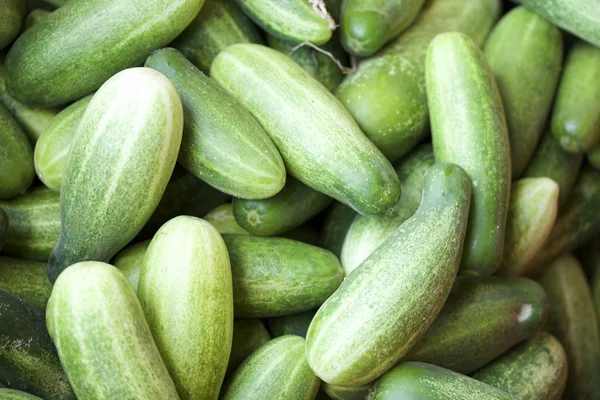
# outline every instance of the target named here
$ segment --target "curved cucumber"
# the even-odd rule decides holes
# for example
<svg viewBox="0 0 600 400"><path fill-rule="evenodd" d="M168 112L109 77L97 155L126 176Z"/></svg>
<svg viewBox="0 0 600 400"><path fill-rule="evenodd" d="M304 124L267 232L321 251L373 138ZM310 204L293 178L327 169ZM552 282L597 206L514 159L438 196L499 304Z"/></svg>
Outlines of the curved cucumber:
<svg viewBox="0 0 600 400"><path fill-rule="evenodd" d="M502 259L511 180L511 164L508 134L500 93L483 55L472 40L460 33L447 33L437 36L431 43L427 57L427 95L431 116L432 139L436 160L456 163L464 169L472 181L473 201L469 218L469 227L465 241L465 249L461 263L461 273L477 275L491 275L498 267Z"/></svg>
<svg viewBox="0 0 600 400"><path fill-rule="evenodd" d="M150 240L145 240L126 247L117 254L110 263L120 270L130 283L134 291L137 293L140 273L143 265L145 255L149 245L150 245Z"/></svg>
<svg viewBox="0 0 600 400"><path fill-rule="evenodd" d="M343 244L348 231L357 214L354 210L342 203L336 202L330 207L322 227L319 241L319 245L335 254L339 258L341 254Z"/></svg>
<svg viewBox="0 0 600 400"><path fill-rule="evenodd" d="M400 195L400 187L392 166L370 141L363 134L350 115L339 101L304 70L283 54L263 46L251 44L238 44L229 47L217 56L211 70L211 76L222 85L247 107L269 135L282 155L288 172L303 183L348 205L361 213L369 215L385 215L397 201Z"/></svg>
<svg viewBox="0 0 600 400"><path fill-rule="evenodd" d="M50 14L50 11L45 10L41 9L35 9L30 12L27 15L25 19L24 25L24 29L27 29L33 26L38 23Z"/></svg>
<svg viewBox="0 0 600 400"><path fill-rule="evenodd" d="M236 319L234 322L232 346L227 369L226 376L228 376L250 355L259 348L271 340L271 336L260 319Z"/></svg>
<svg viewBox="0 0 600 400"><path fill-rule="evenodd" d="M59 240L50 257L48 271L52 283L66 267L80 261L89 260L107 261L111 258L139 233L158 205L174 167L179 149L183 126L183 115L181 102L174 86L160 73L148 68L135 68L120 72L104 84L94 96L85 112L70 149L61 189L61 230Z"/></svg>
<svg viewBox="0 0 600 400"><path fill-rule="evenodd" d="M19 297L42 311L45 311L47 302L53 289L47 277L45 262L32 261L8 257L0 257L0 289Z"/></svg>
<svg viewBox="0 0 600 400"><path fill-rule="evenodd" d="M216 207L203 217L205 220L215 227L220 234L250 234L238 224L233 215L232 203L225 203Z"/></svg>
<svg viewBox="0 0 600 400"><path fill-rule="evenodd" d="M153 53L146 61L145 65L162 73L171 80L181 97L184 110L184 129L178 161L186 169L222 192L238 197L250 199L261 199L274 196L283 188L285 181L285 169L282 159L271 140L249 112L228 93L215 82L201 72L178 51L174 49L163 49Z"/></svg>
<svg viewBox="0 0 600 400"><path fill-rule="evenodd" d="M360 386L373 381L405 355L434 320L447 297L458 269L466 227L470 200L470 182L463 170L453 164L437 163L427 171L423 179L423 200L417 213L402 225L368 258L351 274L345 279L341 286L321 307L311 323L307 336L307 359L316 374L327 383L345 386Z"/></svg>
<svg viewBox="0 0 600 400"><path fill-rule="evenodd" d="M372 385L366 385L358 387L349 387L343 386L333 385L323 382L321 386L322 390L333 400L364 400L369 393Z"/></svg>
<svg viewBox="0 0 600 400"><path fill-rule="evenodd" d="M293 335L305 337L309 326L315 314L315 310L312 310L296 314L295 314L272 318L268 319L268 328L273 338L285 335Z"/></svg>
<svg viewBox="0 0 600 400"><path fill-rule="evenodd" d="M9 226L8 217L5 211L1 208L0 209L0 252L8 239L9 230Z"/></svg>
<svg viewBox="0 0 600 400"><path fill-rule="evenodd" d="M16 196L25 192L31 185L35 176L35 171L33 165L33 150L25 134L19 125L4 106L0 103L0 200L10 198Z"/></svg>
<svg viewBox="0 0 600 400"><path fill-rule="evenodd" d="M25 0L5 0L0 5L0 21L2 21L2 25L0 25L0 50L6 48L18 35L20 31L22 22L26 13L26 4Z"/></svg>
<svg viewBox="0 0 600 400"><path fill-rule="evenodd" d="M26 392L19 391L11 389L5 389L0 386L0 398L4 400L43 400L38 397L30 394Z"/></svg>

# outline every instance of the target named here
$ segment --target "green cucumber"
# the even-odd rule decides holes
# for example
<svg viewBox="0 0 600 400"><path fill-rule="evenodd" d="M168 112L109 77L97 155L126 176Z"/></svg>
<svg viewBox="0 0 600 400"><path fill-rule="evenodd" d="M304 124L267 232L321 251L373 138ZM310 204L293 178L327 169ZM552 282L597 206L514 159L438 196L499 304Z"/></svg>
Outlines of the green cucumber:
<svg viewBox="0 0 600 400"><path fill-rule="evenodd" d="M437 161L457 163L466 171L472 182L473 199L461 266L461 273L476 275L491 275L498 267L502 259L511 180L511 166L509 140L501 97L493 76L482 53L470 38L460 33L446 33L438 36L431 42L427 57L427 95L431 116L431 124L434 152Z"/></svg>
<svg viewBox="0 0 600 400"><path fill-rule="evenodd" d="M9 226L8 217L5 211L1 208L0 209L0 252L8 239L9 230Z"/></svg>
<svg viewBox="0 0 600 400"><path fill-rule="evenodd" d="M305 338L309 326L315 314L316 310L310 310L301 313L277 317L268 319L268 328L273 338L285 335L295 335Z"/></svg>
<svg viewBox="0 0 600 400"><path fill-rule="evenodd" d="M48 279L46 271L46 263L42 262L0 256L0 290L13 294L19 297L42 311L45 311L47 302L53 289Z"/></svg>
<svg viewBox="0 0 600 400"><path fill-rule="evenodd" d="M111 264L118 268L128 280L136 293L137 293L140 273L143 265L145 255L149 245L150 245L150 240L146 240L127 246L114 257Z"/></svg>
<svg viewBox="0 0 600 400"><path fill-rule="evenodd" d="M368 395L372 385L366 385L358 387L347 387L343 386L333 385L323 382L321 388L331 399L338 400L364 400L367 395Z"/></svg>
<svg viewBox="0 0 600 400"><path fill-rule="evenodd" d="M81 399L179 399L175 386L162 360L147 323L137 297L127 280L118 269L105 263L92 261L78 263L71 266L56 280L46 311L48 329L75 394Z"/></svg>
<svg viewBox="0 0 600 400"><path fill-rule="evenodd" d="M365 57L373 55L387 42L397 36L410 26L418 15L425 0L406 0L402 1L388 0L345 0L340 23L341 27L341 41L345 49L350 53L356 56Z"/></svg>
<svg viewBox="0 0 600 400"><path fill-rule="evenodd" d="M339 287L343 278L343 272L337 258L327 250L288 239L278 238L269 238L245 235L223 235L229 254L232 267L234 312L236 317L272 317L291 314L309 310L319 306Z"/></svg>
<svg viewBox="0 0 600 400"><path fill-rule="evenodd" d="M100 0L91 2L72 1L68 2L36 25L25 31L11 48L6 61L6 84L10 94L17 100L33 106L51 107L79 99L97 89L106 81L121 70L140 65L150 52L164 46L180 34L199 12L204 0L139 0L123 2L119 0ZM72 38L85 38L85 40L76 40Z"/></svg>
<svg viewBox="0 0 600 400"><path fill-rule="evenodd" d="M546 328L562 343L566 351L569 368L567 383L565 391L565 398L572 399L598 399L600 395L600 381L597 374L600 369L600 328L591 292L583 270L577 260L571 254L566 254L553 261L539 277L539 281L544 288L548 296L550 311Z"/></svg>
<svg viewBox="0 0 600 400"><path fill-rule="evenodd" d="M451 292L440 313L426 332L403 360L426 362L464 374L470 374L503 354L516 344L534 335L545 322L548 314L548 303L543 289L537 282L523 278L476 277L459 276L456 280Z"/></svg>
<svg viewBox="0 0 600 400"><path fill-rule="evenodd" d="M470 200L470 181L462 169L454 164L438 163L426 171L423 180L423 199L418 212L399 227L379 248L345 279L341 286L320 308L310 325L307 336L307 359L315 373L327 383L345 386L361 386L374 380L391 367L408 352L433 321L447 297L458 270L467 223Z"/></svg>
<svg viewBox="0 0 600 400"><path fill-rule="evenodd" d="M7 201L0 201L0 207L8 214L9 224L8 239L1 253L20 258L43 261L47 261L58 239L60 231L60 203L59 194L43 187L39 187L23 195Z"/></svg>
<svg viewBox="0 0 600 400"><path fill-rule="evenodd" d="M87 260L108 261L139 233L154 211L159 202L174 168L181 141L183 125L183 113L180 99L175 88L165 76L149 68L135 68L123 71L111 78L99 89L86 109L70 149L61 188L61 228L58 242L51 255L48 267L50 281L54 282L62 270L77 262ZM80 2L74 1L63 8Z"/></svg>
<svg viewBox="0 0 600 400"><path fill-rule="evenodd" d="M264 400L314 400L319 389L320 381L313 372L306 361L305 352L305 342L303 338L291 335L286 335L272 340L258 349L239 367L223 389L220 399L227 400L259 399Z"/></svg>
<svg viewBox="0 0 600 400"><path fill-rule="evenodd" d="M600 145L598 145L593 148L587 153L587 159L590 165L591 165L595 168L600 170Z"/></svg>
<svg viewBox="0 0 600 400"><path fill-rule="evenodd" d="M566 60L552 115L551 128L552 133L566 151L573 153L584 153L592 149L600 139L600 108L594 105L600 100L600 49L583 42L576 42L569 52Z"/></svg>
<svg viewBox="0 0 600 400"><path fill-rule="evenodd" d="M502 98L506 115L510 142L512 173L513 179L518 178L524 170L535 149L548 118L561 71L563 55L563 42L560 30L535 14L522 7L518 7L507 13L494 28L485 43L484 53L497 82Z"/></svg>
<svg viewBox="0 0 600 400"><path fill-rule="evenodd" d="M217 56L211 69L211 76L246 106L270 136L283 157L288 173L307 185L350 206L361 213L369 215L385 215L399 199L400 187L392 166L370 141L363 134L350 115L339 101L304 70L283 54L263 46L252 44L237 44L229 47ZM337 158L336 154L344 154Z"/></svg>
<svg viewBox="0 0 600 400"><path fill-rule="evenodd" d="M10 198L16 196L25 192L31 185L35 176L35 171L33 165L33 150L25 134L17 122L10 114L4 106L0 103L0 200Z"/></svg>
<svg viewBox="0 0 600 400"><path fill-rule="evenodd" d="M236 319L234 322L232 346L231 347L231 354L229 358L226 375L227 376L234 372L241 363L256 350L271 340L271 336L260 319Z"/></svg>
<svg viewBox="0 0 600 400"><path fill-rule="evenodd" d="M341 254L343 244L349 228L358 214L351 208L342 203L335 202L330 208L324 221L319 240L319 245L335 254L339 258Z"/></svg>
<svg viewBox="0 0 600 400"><path fill-rule="evenodd" d="M245 108L215 82L200 71L178 51L174 49L162 49L151 54L144 65L162 73L171 80L180 95L184 109L184 131L178 160L181 165L198 177L224 193L247 199L262 199L274 196L283 188L285 181L285 168L280 155L270 139L261 127Z"/></svg>
<svg viewBox="0 0 600 400"><path fill-rule="evenodd" d="M374 57L361 61L356 72L348 76L336 90L336 95L353 116L363 131L376 146L392 161L398 160L429 134L427 127L429 123L425 85L425 59L429 43L439 33L451 31L459 31L470 35L476 43L482 44L500 12L500 0L433 0L428 1L421 14L411 27Z"/></svg>
<svg viewBox="0 0 600 400"><path fill-rule="evenodd" d="M23 390L50 400L71 399L75 397L71 389L65 373L62 368L56 349L47 331L43 312L16 296L0 290L0 355L0 378L9 388Z"/></svg>
<svg viewBox="0 0 600 400"><path fill-rule="evenodd" d="M43 182L46 187L58 192L64 175L68 153L84 113L92 98L91 95L79 100L63 110L54 118L36 142L34 154L34 163L36 172L39 179Z"/></svg>
<svg viewBox="0 0 600 400"><path fill-rule="evenodd" d="M200 12L196 17L171 45L180 51L197 67L205 74L209 74L210 68L215 57L228 46L238 43L263 43L259 30L233 0L206 0Z"/></svg>
<svg viewBox="0 0 600 400"><path fill-rule="evenodd" d="M50 14L50 11L45 10L41 9L35 9L33 10L27 14L24 24L24 30L25 30L33 26L38 23Z"/></svg>
<svg viewBox="0 0 600 400"><path fill-rule="evenodd" d="M26 392L19 391L11 389L5 389L0 386L0 399L5 400L43 400L38 397L30 394Z"/></svg>
<svg viewBox="0 0 600 400"><path fill-rule="evenodd" d="M9 46L18 35L21 29L21 25L26 13L26 4L25 0L4 0L0 5L0 20L2 23L0 26L0 50L1 50Z"/></svg>
<svg viewBox="0 0 600 400"><path fill-rule="evenodd" d="M210 211L207 215L202 217L208 222L216 228L219 233L224 234L250 234L246 231L238 224L233 215L232 203L224 203Z"/></svg>
<svg viewBox="0 0 600 400"><path fill-rule="evenodd" d="M475 379L513 394L524 400L557 400L561 398L566 383L568 370L567 358L565 350L559 341L549 333L542 331L485 367L476 372L472 377Z"/></svg>

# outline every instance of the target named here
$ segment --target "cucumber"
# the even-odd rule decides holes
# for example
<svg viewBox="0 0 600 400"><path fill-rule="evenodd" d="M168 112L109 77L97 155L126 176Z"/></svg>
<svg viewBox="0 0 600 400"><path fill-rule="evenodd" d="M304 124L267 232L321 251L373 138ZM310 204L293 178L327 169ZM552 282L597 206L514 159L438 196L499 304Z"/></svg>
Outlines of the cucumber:
<svg viewBox="0 0 600 400"><path fill-rule="evenodd" d="M547 239L554 225L557 216L558 206L559 187L554 181L548 178L525 178L514 182L511 187L511 196L509 206L503 257L500 266L496 272L498 275L513 276L526 275L527 268Z"/></svg>
<svg viewBox="0 0 600 400"><path fill-rule="evenodd" d="M238 43L263 43L259 30L233 0L205 0L202 10L196 17L171 45L180 51L197 67L205 74L209 74L210 68L215 57L228 46Z"/></svg>
<svg viewBox="0 0 600 400"><path fill-rule="evenodd" d="M178 162L189 171L212 186L223 192L234 196L251 199L261 199L274 196L283 188L285 181L285 168L280 155L268 136L248 111L215 82L201 72L178 51L174 49L163 49L153 53L146 61L146 66L165 74L175 86L181 97L184 110L184 130Z"/></svg>
<svg viewBox="0 0 600 400"><path fill-rule="evenodd" d="M227 369L226 376L228 376L250 355L259 348L271 340L271 336L260 319L236 319L234 322L232 346Z"/></svg>
<svg viewBox="0 0 600 400"><path fill-rule="evenodd" d="M484 53L497 82L502 98L506 115L510 144L512 172L512 178L516 179L521 175L534 151L547 121L560 75L563 56L563 43L560 30L537 15L522 7L518 7L507 13L493 29L484 45Z"/></svg>
<svg viewBox="0 0 600 400"><path fill-rule="evenodd" d="M1 208L0 209L0 252L8 239L9 230L9 226L8 217L5 211Z"/></svg>
<svg viewBox="0 0 600 400"><path fill-rule="evenodd" d="M457 163L466 171L473 184L473 205L470 212L468 229L465 241L465 249L461 262L461 273L476 275L491 275L498 267L502 259L511 180L511 166L509 140L502 102L498 88L483 55L474 42L465 35L458 33L446 33L438 36L432 41L428 51L426 77L428 102L431 114L431 124L434 152L437 161Z"/></svg>
<svg viewBox="0 0 600 400"><path fill-rule="evenodd" d="M439 33L451 31L459 31L469 35L479 44L483 44L484 40L500 12L500 0L433 0L428 2L414 24L404 33L382 50L378 55L360 62L357 71L345 79L336 91L336 95L352 115L368 138L392 161L396 161L406 154L429 134L427 127L429 123L425 85L425 59L429 43Z"/></svg>
<svg viewBox="0 0 600 400"><path fill-rule="evenodd" d="M2 21L2 25L0 25L0 50L1 50L9 46L18 35L20 31L22 22L26 13L26 4L25 0L4 0L0 5L0 21Z"/></svg>
<svg viewBox="0 0 600 400"><path fill-rule="evenodd" d="M564 397L570 399L597 399L600 395L600 382L597 374L600 369L600 333L597 316L591 292L584 273L578 261L568 253L552 261L539 278L539 281L544 288L548 296L550 311L546 328L562 343L566 351L569 368L567 383Z"/></svg>
<svg viewBox="0 0 600 400"><path fill-rule="evenodd" d="M343 386L333 385L323 382L321 388L331 399L338 400L364 400L367 395L368 395L372 385L366 385L358 387L347 387Z"/></svg>
<svg viewBox="0 0 600 400"><path fill-rule="evenodd" d="M567 378L568 367L566 353L560 342L551 334L542 331L493 362L475 373L472 377L482 382L506 391L526 400L557 400L561 398Z"/></svg>
<svg viewBox="0 0 600 400"><path fill-rule="evenodd" d="M204 218L208 222L216 228L219 233L224 234L243 234L247 235L250 234L246 231L238 224L233 215L232 203L224 203L210 211Z"/></svg>
<svg viewBox="0 0 600 400"><path fill-rule="evenodd" d="M345 0L341 20L341 40L344 47L348 52L356 56L363 57L371 56L376 52L387 42L397 36L410 26L418 15L425 0L406 0L402 1L386 0Z"/></svg>
<svg viewBox="0 0 600 400"><path fill-rule="evenodd" d="M0 256L0 290L10 293L19 297L40 310L45 311L47 302L53 289L47 277L46 268L46 263L42 262Z"/></svg>
<svg viewBox="0 0 600 400"><path fill-rule="evenodd" d="M286 335L272 340L258 349L239 367L223 389L220 399L224 400L251 399L274 400L284 399L289 400L314 400L319 389L320 381L309 367L305 357L305 342L303 338L291 335Z"/></svg>
<svg viewBox="0 0 600 400"><path fill-rule="evenodd" d="M392 166L368 139L362 133L350 115L339 101L304 70L283 54L263 46L252 44L235 44L218 55L211 69L211 76L246 106L270 136L283 157L288 173L310 187L344 203L361 213L371 215L385 215L397 201L400 195L400 187ZM335 154L344 154L336 158Z"/></svg>
<svg viewBox="0 0 600 400"><path fill-rule="evenodd" d="M51 255L48 267L49 278L53 283L63 269L77 262L87 260L108 261L139 233L158 205L174 167L179 149L183 126L183 115L181 102L174 86L160 73L148 68L135 68L120 72L104 84L94 96L84 114L70 149L61 188L61 228L58 242ZM75 1L60 9L81 3Z"/></svg>
<svg viewBox="0 0 600 400"><path fill-rule="evenodd" d="M48 330L57 349L60 359L75 393L79 399L179 399L175 387L156 346L137 297L126 278L114 267L103 262L80 262L71 266L56 280L46 311Z"/></svg>
<svg viewBox="0 0 600 400"><path fill-rule="evenodd" d="M9 389L4 389L0 387L0 398L4 400L43 400L38 397L25 392Z"/></svg>
<svg viewBox="0 0 600 400"><path fill-rule="evenodd" d="M25 19L24 25L23 27L25 31L27 29L38 23L50 14L50 11L45 10L41 9L34 9L34 10L28 13Z"/></svg>
<svg viewBox="0 0 600 400"><path fill-rule="evenodd" d="M164 46L181 33L197 14L204 0L139 0L124 2L117 0L100 0L91 2L72 1L68 2L39 23L23 33L10 50L6 62L6 84L10 94L17 100L32 106L51 107L79 99L97 89L106 81L121 70L142 64L149 52ZM86 38L83 41L75 38Z"/></svg>
<svg viewBox="0 0 600 400"><path fill-rule="evenodd" d="M593 148L587 153L587 157L588 163L594 167L595 168L600 170L600 145L598 145Z"/></svg>
<svg viewBox="0 0 600 400"><path fill-rule="evenodd" d="M305 312L268 319L268 328L273 338L285 335L295 335L305 338L309 326L315 314L315 310L310 310Z"/></svg>
<svg viewBox="0 0 600 400"><path fill-rule="evenodd" d="M416 362L409 362L398 365L389 371L379 379L367 397L367 400L424 399L447 400L513 400L518 399L506 392L463 375L434 365Z"/></svg>
<svg viewBox="0 0 600 400"><path fill-rule="evenodd" d="M456 281L448 298L441 311L430 327L403 360L408 361L419 361L434 364L464 374L470 374L506 352L513 346L534 335L544 323L548 314L548 303L543 289L537 282L524 278L479 277L459 276Z"/></svg>
<svg viewBox="0 0 600 400"><path fill-rule="evenodd" d="M576 42L570 50L566 60L552 115L551 128L552 133L566 151L573 153L584 153L592 149L600 139L600 109L594 105L600 100L600 49L583 42Z"/></svg>
<svg viewBox="0 0 600 400"><path fill-rule="evenodd" d="M357 215L357 213L351 208L342 203L335 202L330 208L324 221L319 240L319 246L324 248L332 252L339 258L341 254L343 244L349 228Z"/></svg>
<svg viewBox="0 0 600 400"><path fill-rule="evenodd" d="M137 293L139 278L146 252L150 244L150 240L145 240L126 247L117 254L113 259L111 264L118 268L120 270L130 283L134 291Z"/></svg>
<svg viewBox="0 0 600 400"><path fill-rule="evenodd" d="M0 200L11 198L23 193L27 190L32 183L35 176L35 171L33 165L33 150L25 134L17 122L10 114L4 106L0 103Z"/></svg>
<svg viewBox="0 0 600 400"><path fill-rule="evenodd" d="M55 400L62 399L75 399L66 375L63 370L55 347L47 331L43 312L16 296L0 290L0 344L0 378L9 388L26 391L44 398Z"/></svg>
<svg viewBox="0 0 600 400"><path fill-rule="evenodd" d="M63 110L54 118L39 138L35 146L34 157L34 163L36 172L39 179L43 182L46 187L58 192L64 175L68 153L84 113L92 98L91 95L79 100Z"/></svg>
<svg viewBox="0 0 600 400"><path fill-rule="evenodd" d="M423 200L417 213L402 225L368 258L351 274L346 278L339 289L321 306L310 325L307 336L307 360L317 375L327 383L345 386L361 386L374 380L395 364L415 343L433 321L447 297L458 269L467 222L470 199L470 183L462 168L451 164L437 163L426 172L423 179Z"/></svg>
<svg viewBox="0 0 600 400"><path fill-rule="evenodd" d="M20 258L42 261L47 261L58 239L60 231L60 213L59 194L43 187L38 187L23 195L7 201L0 201L0 207L4 209L9 218L9 228L8 239L1 253Z"/></svg>

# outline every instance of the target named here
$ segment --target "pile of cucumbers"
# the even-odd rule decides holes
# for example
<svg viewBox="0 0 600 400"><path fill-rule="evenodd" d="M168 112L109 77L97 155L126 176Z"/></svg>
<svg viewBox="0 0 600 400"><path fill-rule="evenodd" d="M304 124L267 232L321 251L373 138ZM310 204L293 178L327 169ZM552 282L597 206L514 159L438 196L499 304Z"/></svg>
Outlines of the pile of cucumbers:
<svg viewBox="0 0 600 400"><path fill-rule="evenodd" d="M192 400L600 400L600 0L0 0L0 400Z"/></svg>

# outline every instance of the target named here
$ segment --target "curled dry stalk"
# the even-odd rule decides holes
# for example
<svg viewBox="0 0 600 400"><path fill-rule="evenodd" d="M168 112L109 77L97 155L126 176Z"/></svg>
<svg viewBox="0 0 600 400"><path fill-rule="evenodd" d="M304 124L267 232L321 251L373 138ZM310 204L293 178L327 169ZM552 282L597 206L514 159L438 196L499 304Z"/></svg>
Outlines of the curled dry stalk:
<svg viewBox="0 0 600 400"><path fill-rule="evenodd" d="M329 30L335 30L337 27L336 21L334 19L328 11L324 2L324 0L308 0L312 5L313 9L319 16L327 21L329 25Z"/></svg>
<svg viewBox="0 0 600 400"><path fill-rule="evenodd" d="M304 41L293 48L290 52L294 52L300 48L305 47L303 46L308 46L321 53L329 57L338 67L346 76L355 72L356 72L357 65L356 64L356 58L353 56L350 57L351 67L347 67L342 64L332 53L325 50L319 47L308 41Z"/></svg>

